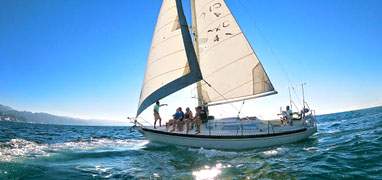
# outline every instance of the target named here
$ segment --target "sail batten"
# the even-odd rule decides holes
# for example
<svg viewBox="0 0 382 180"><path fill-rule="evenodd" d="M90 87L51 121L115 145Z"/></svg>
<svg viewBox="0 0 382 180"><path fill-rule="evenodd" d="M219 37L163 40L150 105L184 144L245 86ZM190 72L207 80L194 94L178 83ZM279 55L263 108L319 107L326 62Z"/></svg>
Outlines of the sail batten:
<svg viewBox="0 0 382 180"><path fill-rule="evenodd" d="M256 98L274 94L276 92L270 80L256 54L252 48L226 4L224 0L210 0L206 2L205 0L193 0L195 13L194 20L197 27L196 35L198 44L197 48L199 53L199 62L204 80L208 83L201 83L201 92L198 98L207 105L227 103L239 100Z"/></svg>
<svg viewBox="0 0 382 180"><path fill-rule="evenodd" d="M162 6L158 18L147 63L144 81L142 87L137 114L137 116L148 107L157 101L171 94L196 82L200 81L202 77L188 27L183 11L181 0L163 0Z"/></svg>

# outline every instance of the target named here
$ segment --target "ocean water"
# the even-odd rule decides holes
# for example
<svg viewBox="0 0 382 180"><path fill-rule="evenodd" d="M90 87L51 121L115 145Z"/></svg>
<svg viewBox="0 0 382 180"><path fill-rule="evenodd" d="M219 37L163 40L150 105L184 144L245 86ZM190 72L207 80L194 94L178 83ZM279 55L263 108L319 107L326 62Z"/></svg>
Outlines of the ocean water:
<svg viewBox="0 0 382 180"><path fill-rule="evenodd" d="M320 116L318 116L318 132L309 139L296 143L273 147L243 151L225 151L214 149L191 148L149 143L139 132L130 131L128 127L96 127L74 126L43 125L20 123L0 122L0 179L161 179L341 179L345 178L358 179L382 179L382 107Z"/></svg>

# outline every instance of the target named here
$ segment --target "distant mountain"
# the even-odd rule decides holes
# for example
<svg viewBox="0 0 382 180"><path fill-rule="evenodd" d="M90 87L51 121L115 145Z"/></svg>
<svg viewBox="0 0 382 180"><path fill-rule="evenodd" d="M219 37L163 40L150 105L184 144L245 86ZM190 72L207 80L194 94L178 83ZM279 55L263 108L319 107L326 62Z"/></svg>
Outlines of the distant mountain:
<svg viewBox="0 0 382 180"><path fill-rule="evenodd" d="M71 125L109 125L108 121L96 120L87 120L76 118L52 115L47 113L40 113L42 112L37 113L26 111L19 111L7 106L1 105L0 103L0 120L12 121L17 122L26 122L30 123L47 124Z"/></svg>
<svg viewBox="0 0 382 180"><path fill-rule="evenodd" d="M0 112L3 111L9 111L14 110L10 107L6 106L0 104Z"/></svg>

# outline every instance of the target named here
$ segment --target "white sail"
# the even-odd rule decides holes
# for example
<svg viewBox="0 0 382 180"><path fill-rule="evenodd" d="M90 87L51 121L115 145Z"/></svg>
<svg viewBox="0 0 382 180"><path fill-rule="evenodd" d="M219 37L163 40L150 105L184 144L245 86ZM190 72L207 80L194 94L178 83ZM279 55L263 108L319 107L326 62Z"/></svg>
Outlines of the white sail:
<svg viewBox="0 0 382 180"><path fill-rule="evenodd" d="M181 0L163 0L162 5L153 37L151 49L148 57L145 75L140 97L139 106L137 113L137 116L145 109L156 101L169 95L177 91L202 79L201 73L199 67L192 42L191 36L189 32L187 23L182 8Z"/></svg>
<svg viewBox="0 0 382 180"><path fill-rule="evenodd" d="M197 41L199 53L199 63L205 82L201 82L201 95L202 101L206 104L211 105L236 101L269 95L277 93L269 79L263 67L230 11L224 0L194 0L194 24L196 24Z"/></svg>

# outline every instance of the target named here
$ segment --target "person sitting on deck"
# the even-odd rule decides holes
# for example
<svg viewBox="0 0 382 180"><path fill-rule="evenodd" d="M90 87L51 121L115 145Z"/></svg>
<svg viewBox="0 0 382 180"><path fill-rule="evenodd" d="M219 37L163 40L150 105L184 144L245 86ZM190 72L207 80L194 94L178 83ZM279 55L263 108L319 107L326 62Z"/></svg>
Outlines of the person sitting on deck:
<svg viewBox="0 0 382 180"><path fill-rule="evenodd" d="M181 107L178 107L175 114L174 113L172 123L173 127L173 130L172 128L171 132L175 131L176 127L177 127L178 131L183 130L183 128L182 128L184 124L183 125L184 114ZM170 119L169 124L171 121Z"/></svg>
<svg viewBox="0 0 382 180"><path fill-rule="evenodd" d="M286 109L284 112L283 110L281 114L277 114L280 115L281 115L281 123L282 125L287 124L292 124L292 120L293 112L288 105L287 107L286 105Z"/></svg>
<svg viewBox="0 0 382 180"><path fill-rule="evenodd" d="M202 123L207 123L208 119L208 116L206 110L204 108L200 107L200 117L202 121Z"/></svg>
<svg viewBox="0 0 382 180"><path fill-rule="evenodd" d="M293 115L293 111L291 110L289 106L286 106L286 113L287 117L286 115L289 124L292 125L293 123L292 119Z"/></svg>
<svg viewBox="0 0 382 180"><path fill-rule="evenodd" d="M208 120L207 112L203 109L201 108L203 107L199 106L195 108L196 112L194 119L194 121L196 125L196 134L199 134L200 133L201 125L202 123L206 123Z"/></svg>
<svg viewBox="0 0 382 180"><path fill-rule="evenodd" d="M188 108L187 106L185 115L184 119L185 117L186 129L186 130L187 135L190 129L190 124L192 127L193 123L193 114L189 107Z"/></svg>
<svg viewBox="0 0 382 180"><path fill-rule="evenodd" d="M175 120L175 115L178 111L178 109L177 107L175 114L174 114L172 119L169 120L166 124L166 130L168 131L169 128L173 126L174 126Z"/></svg>

